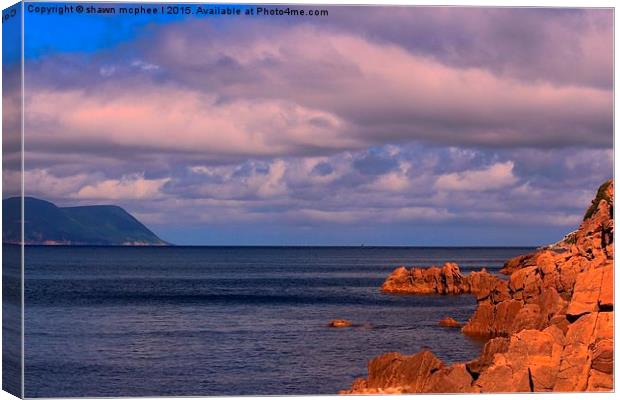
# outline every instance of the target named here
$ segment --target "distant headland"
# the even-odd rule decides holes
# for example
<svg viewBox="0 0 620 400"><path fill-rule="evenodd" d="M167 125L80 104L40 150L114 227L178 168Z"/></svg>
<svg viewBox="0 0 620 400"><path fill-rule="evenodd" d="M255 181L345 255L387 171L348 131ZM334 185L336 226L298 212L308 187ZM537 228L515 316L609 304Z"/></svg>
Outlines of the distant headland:
<svg viewBox="0 0 620 400"><path fill-rule="evenodd" d="M133 216L119 206L111 205L101 205L70 207L59 207L50 202L32 197L24 197L24 243L28 245L89 245L112 246L166 246L170 244L161 239ZM20 206L21 200L20 196L3 199L3 218L2 237L3 243L19 244L21 228L20 222L21 214Z"/></svg>

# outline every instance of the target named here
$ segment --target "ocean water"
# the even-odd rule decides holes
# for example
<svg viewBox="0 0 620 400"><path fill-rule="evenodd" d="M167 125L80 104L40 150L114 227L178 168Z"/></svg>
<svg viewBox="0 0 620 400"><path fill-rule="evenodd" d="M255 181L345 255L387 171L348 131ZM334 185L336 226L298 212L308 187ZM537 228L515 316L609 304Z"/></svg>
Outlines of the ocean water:
<svg viewBox="0 0 620 400"><path fill-rule="evenodd" d="M472 296L401 296L380 294L379 287L387 275L400 264L428 266L446 261L457 261L464 272L484 267L497 271L506 259L532 250L527 248L246 247L177 247L155 248L84 247L27 247L25 279L25 396L30 397L119 396L332 394L349 387L355 378L365 375L368 360L389 350L412 354L428 347L446 362L464 361L478 356L482 343L462 335L459 330L437 327L437 322L446 315L466 322L476 306ZM328 321L339 318L351 320L356 326L344 329L327 328Z"/></svg>

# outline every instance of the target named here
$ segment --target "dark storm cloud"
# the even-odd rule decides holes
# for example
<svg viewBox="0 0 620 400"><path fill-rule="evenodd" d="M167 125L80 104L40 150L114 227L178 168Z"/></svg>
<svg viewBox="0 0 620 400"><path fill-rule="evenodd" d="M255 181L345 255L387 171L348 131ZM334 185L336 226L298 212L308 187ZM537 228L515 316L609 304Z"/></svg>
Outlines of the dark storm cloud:
<svg viewBox="0 0 620 400"><path fill-rule="evenodd" d="M610 9L530 8L505 8L447 7L443 8L421 7L402 7L396 12L378 7L361 7L355 13L345 12L332 14L339 20L342 29L356 32L374 40L397 44L412 52L435 58L444 63L460 67L471 67L487 69L495 73L529 81L546 81L558 84L569 84L598 87L606 90L611 86L613 77L613 39L613 15Z"/></svg>

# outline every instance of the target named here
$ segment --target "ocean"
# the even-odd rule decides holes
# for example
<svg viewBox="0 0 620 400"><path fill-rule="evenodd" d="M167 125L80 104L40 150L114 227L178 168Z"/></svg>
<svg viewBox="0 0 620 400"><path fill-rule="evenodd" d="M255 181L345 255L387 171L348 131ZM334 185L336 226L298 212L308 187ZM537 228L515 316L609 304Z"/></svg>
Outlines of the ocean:
<svg viewBox="0 0 620 400"><path fill-rule="evenodd" d="M350 386L355 378L365 376L368 360L382 353L396 351L410 355L428 347L446 363L470 360L479 354L482 343L462 335L458 329L439 328L438 321L446 315L465 322L476 308L473 296L398 296L379 293L379 286L392 270L401 265L429 266L449 261L457 262L464 273L484 267L497 272L505 260L533 249L525 248L306 247L26 247L25 296L25 396L30 397L173 396L334 394ZM327 327L331 319L350 319L355 327L338 329Z"/></svg>

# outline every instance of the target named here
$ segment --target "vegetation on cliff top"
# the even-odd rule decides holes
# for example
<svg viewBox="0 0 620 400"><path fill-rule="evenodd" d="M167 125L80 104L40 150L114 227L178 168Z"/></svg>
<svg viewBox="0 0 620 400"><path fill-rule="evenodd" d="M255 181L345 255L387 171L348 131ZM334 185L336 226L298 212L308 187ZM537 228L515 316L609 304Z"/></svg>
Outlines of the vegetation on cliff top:
<svg viewBox="0 0 620 400"><path fill-rule="evenodd" d="M589 219L594 213L596 211L601 200L605 199L608 203L611 202L611 198L608 192L609 187L612 183L612 180L608 180L600 186L595 197L592 201L591 205L586 212L584 216L584 220Z"/></svg>

